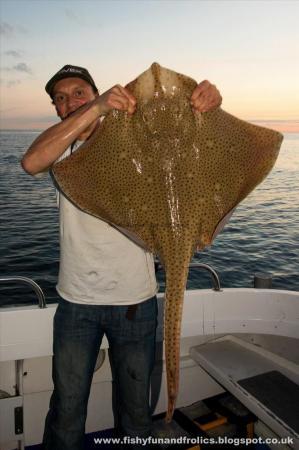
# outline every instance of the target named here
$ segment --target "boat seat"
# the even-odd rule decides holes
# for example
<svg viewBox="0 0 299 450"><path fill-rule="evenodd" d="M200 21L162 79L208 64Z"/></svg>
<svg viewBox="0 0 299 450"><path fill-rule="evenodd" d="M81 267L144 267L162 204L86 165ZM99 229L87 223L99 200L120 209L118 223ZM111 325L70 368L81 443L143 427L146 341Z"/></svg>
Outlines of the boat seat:
<svg viewBox="0 0 299 450"><path fill-rule="evenodd" d="M293 443L288 443L291 447L299 449L299 366L283 358L234 336L229 335L189 349L191 357L222 386L239 400L254 414L280 437L292 439Z"/></svg>

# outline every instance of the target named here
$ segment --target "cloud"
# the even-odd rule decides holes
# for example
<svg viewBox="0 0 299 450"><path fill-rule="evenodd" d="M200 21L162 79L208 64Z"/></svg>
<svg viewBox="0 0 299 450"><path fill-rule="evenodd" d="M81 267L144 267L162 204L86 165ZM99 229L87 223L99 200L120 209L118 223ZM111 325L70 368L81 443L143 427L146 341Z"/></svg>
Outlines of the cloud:
<svg viewBox="0 0 299 450"><path fill-rule="evenodd" d="M31 76L32 72L32 71L30 67L25 63L23 62L21 62L11 67L3 67L1 70L10 72L13 71L30 74Z"/></svg>
<svg viewBox="0 0 299 450"><path fill-rule="evenodd" d="M8 37L13 35L14 29L9 23L3 21L1 22L0 23L0 35L6 36Z"/></svg>
<svg viewBox="0 0 299 450"><path fill-rule="evenodd" d="M10 24L7 22L1 21L0 24L0 35L1 35L8 38L12 37L16 34L20 34L18 33L24 34L28 34L28 30L22 25L18 25L14 26Z"/></svg>
<svg viewBox="0 0 299 450"><path fill-rule="evenodd" d="M19 79L15 79L17 80L8 80L6 86L9 88L15 86L22 83L21 82Z"/></svg>
<svg viewBox="0 0 299 450"><path fill-rule="evenodd" d="M17 79L6 80L1 78L0 81L0 85L8 87L8 88L21 84L21 80ZM1 108L0 111L1 112L2 112Z"/></svg>
<svg viewBox="0 0 299 450"><path fill-rule="evenodd" d="M66 8L64 11L66 16L72 21L73 21L80 25L85 26L86 24L84 20L81 19L83 18L78 16L70 9Z"/></svg>
<svg viewBox="0 0 299 450"><path fill-rule="evenodd" d="M81 28L90 30L94 30L98 31L102 26L95 17L89 17L85 15L80 11L80 15L75 11L69 8L64 8L64 14L66 18L66 20L70 22L72 26L80 27Z"/></svg>
<svg viewBox="0 0 299 450"><path fill-rule="evenodd" d="M15 58L20 58L22 56L21 52L13 50L7 50L9 51L5 51L4 54L8 56L11 56Z"/></svg>
<svg viewBox="0 0 299 450"><path fill-rule="evenodd" d="M17 64L13 67L13 70L21 72L26 72L24 73L32 74L32 70L31 69L26 63L22 62L21 62Z"/></svg>
<svg viewBox="0 0 299 450"><path fill-rule="evenodd" d="M98 23L93 23L85 16L79 15L71 9L67 8L64 8L64 13L67 19L72 22L82 27L89 28L89 29L94 28L98 29L101 25Z"/></svg>

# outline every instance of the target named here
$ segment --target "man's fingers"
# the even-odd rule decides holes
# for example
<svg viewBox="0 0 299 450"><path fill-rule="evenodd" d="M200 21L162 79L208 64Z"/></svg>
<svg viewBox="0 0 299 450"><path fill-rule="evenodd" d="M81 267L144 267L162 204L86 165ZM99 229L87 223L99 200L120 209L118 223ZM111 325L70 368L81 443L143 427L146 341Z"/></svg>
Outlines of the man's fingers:
<svg viewBox="0 0 299 450"><path fill-rule="evenodd" d="M210 95L202 94L196 98L192 103L192 105L195 109L199 109L206 108L211 102L212 104L212 98Z"/></svg>
<svg viewBox="0 0 299 450"><path fill-rule="evenodd" d="M205 80L203 81L197 85L193 92L191 96L191 102L194 102L198 96L199 97L203 92L205 92L207 88L211 85L208 80Z"/></svg>
<svg viewBox="0 0 299 450"><path fill-rule="evenodd" d="M134 114L136 107L136 99L128 90L124 88L120 85L116 85L107 92L107 96L106 103L108 107L112 109L116 109L126 111L130 114Z"/></svg>
<svg viewBox="0 0 299 450"><path fill-rule="evenodd" d="M192 108L200 112L206 112L214 109L221 105L222 99L221 95L216 86L212 84L206 80L204 80L195 88L193 92L190 100Z"/></svg>
<svg viewBox="0 0 299 450"><path fill-rule="evenodd" d="M126 98L129 101L132 106L135 106L136 104L136 100L134 96L125 88L120 85L116 85L115 87L116 93L117 91L119 95Z"/></svg>
<svg viewBox="0 0 299 450"><path fill-rule="evenodd" d="M205 102L203 103L197 104L193 106L193 110L194 109L200 112L205 112L210 111L217 108L218 106L219 105L214 102Z"/></svg>
<svg viewBox="0 0 299 450"><path fill-rule="evenodd" d="M135 109L136 102L135 102L122 92L122 90L118 88L115 88L110 92L107 101L108 106L112 108L117 109L124 111L129 111L127 112L132 113L136 110Z"/></svg>
<svg viewBox="0 0 299 450"><path fill-rule="evenodd" d="M128 109L128 102L125 103L123 100L124 99L119 98L115 97L117 98L111 98L108 103L111 108L113 109L124 110Z"/></svg>

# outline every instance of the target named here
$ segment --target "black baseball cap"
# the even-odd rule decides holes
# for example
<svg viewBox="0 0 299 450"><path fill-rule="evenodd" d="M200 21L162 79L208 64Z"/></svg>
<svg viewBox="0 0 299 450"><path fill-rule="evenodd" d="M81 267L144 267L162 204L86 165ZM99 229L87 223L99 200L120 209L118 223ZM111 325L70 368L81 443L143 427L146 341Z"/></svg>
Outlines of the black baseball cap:
<svg viewBox="0 0 299 450"><path fill-rule="evenodd" d="M65 78L73 77L80 78L84 80L90 84L97 93L98 90L93 79L87 70L87 69L77 66L70 65L66 65L60 69L47 83L45 87L46 92L53 98L53 90L56 83L61 80Z"/></svg>

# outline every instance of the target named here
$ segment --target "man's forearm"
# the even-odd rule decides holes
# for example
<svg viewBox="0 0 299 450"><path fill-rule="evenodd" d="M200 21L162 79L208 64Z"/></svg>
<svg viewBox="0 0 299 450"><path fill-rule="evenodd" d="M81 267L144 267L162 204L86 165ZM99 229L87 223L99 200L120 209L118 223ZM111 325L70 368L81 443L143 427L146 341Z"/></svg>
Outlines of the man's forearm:
<svg viewBox="0 0 299 450"><path fill-rule="evenodd" d="M77 138L77 137L94 124L95 125L100 116L100 109L97 103L93 102L85 105L63 121L49 128L39 135L29 148L23 157L21 163L24 170L29 174L34 175L49 169L52 165Z"/></svg>

